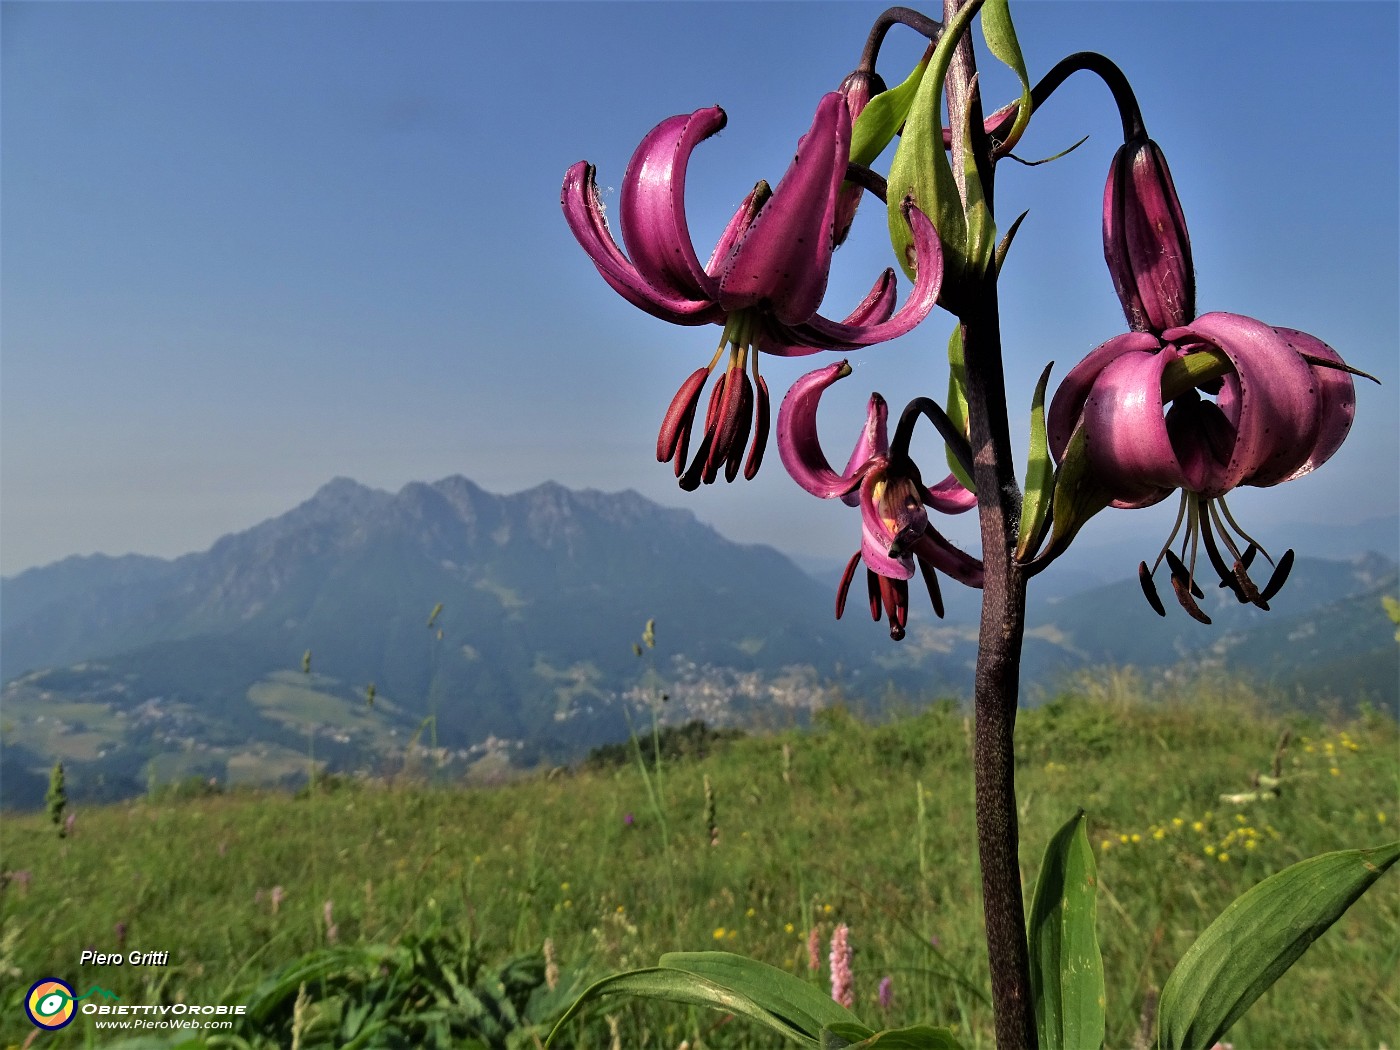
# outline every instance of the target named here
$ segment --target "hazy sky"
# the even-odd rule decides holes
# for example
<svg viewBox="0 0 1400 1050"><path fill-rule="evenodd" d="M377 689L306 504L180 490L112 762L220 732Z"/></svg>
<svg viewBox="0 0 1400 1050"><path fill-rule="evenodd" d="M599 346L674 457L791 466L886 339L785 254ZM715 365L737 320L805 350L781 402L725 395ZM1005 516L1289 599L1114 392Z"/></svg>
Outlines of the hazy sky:
<svg viewBox="0 0 1400 1050"><path fill-rule="evenodd" d="M460 473L495 492L514 492L550 479L684 505L732 538L840 561L859 543L855 512L805 495L785 477L774 448L758 480L683 494L653 453L657 423L678 383L711 355L720 330L671 327L630 307L606 287L563 224L557 198L566 167L589 158L610 203L635 143L662 118L719 102L730 114L727 131L698 148L686 192L700 257L757 178L778 179L820 96L852 69L878 4L133 3L3 4L0 376L0 571L9 574L79 552L180 554L291 508L336 474L384 489ZM1102 50L1126 69L1170 162L1193 235L1201 310L1226 309L1317 334L1387 384L1360 388L1358 422L1345 448L1314 477L1239 497L1238 514L1342 524L1397 512L1400 450L1397 19L1396 3L1012 3L1033 78L1071 50ZM1017 152L1028 159L1056 153L1087 133L1087 144L1054 165L1000 168L997 207L1003 222L1030 208L1004 272L1002 303L1012 400L1025 407L1043 361L1054 358L1057 378L1087 350L1125 328L1101 258L1101 191L1119 127L1106 89L1082 74L1051 99ZM899 343L863 350L821 416L832 458L844 462L872 388L896 403L946 390L943 349L952 320L940 312ZM842 317L889 262L880 209L866 207L836 261L826 312ZM1153 512L1119 512L1089 526L1086 541L1140 531L1149 557L1169 525ZM904 76L923 42L896 28L880 65L891 83ZM774 394L826 357L764 361ZM1012 98L1010 79L982 55L990 103ZM1326 533L1303 531L1298 553L1326 554Z"/></svg>

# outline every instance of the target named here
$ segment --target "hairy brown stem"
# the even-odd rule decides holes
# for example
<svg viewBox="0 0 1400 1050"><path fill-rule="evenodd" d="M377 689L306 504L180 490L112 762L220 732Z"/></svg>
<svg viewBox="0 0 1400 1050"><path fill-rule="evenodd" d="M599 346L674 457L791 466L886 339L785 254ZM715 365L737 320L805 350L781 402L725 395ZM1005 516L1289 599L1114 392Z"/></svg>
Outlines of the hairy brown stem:
<svg viewBox="0 0 1400 1050"><path fill-rule="evenodd" d="M1014 779L1014 736L1025 613L1026 579L1014 558L1021 503L1010 446L995 269L971 287L961 315L969 421L985 574L974 692L975 729L974 766L978 843L997 1047L1001 1050L1034 1050L1037 1046L1018 850L1018 823ZM955 51L946 82L955 174L961 179L964 167L959 156L963 121L966 116L988 207L993 201L992 173L971 45L966 35ZM945 0L945 19L950 21L967 0Z"/></svg>

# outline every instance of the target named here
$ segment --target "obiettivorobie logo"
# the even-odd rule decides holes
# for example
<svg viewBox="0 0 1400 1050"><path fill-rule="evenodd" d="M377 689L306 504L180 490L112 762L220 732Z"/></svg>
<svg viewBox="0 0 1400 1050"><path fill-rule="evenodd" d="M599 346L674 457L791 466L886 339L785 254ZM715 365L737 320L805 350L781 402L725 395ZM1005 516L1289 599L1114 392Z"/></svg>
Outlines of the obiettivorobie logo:
<svg viewBox="0 0 1400 1050"><path fill-rule="evenodd" d="M40 1029L49 1030L61 1029L71 1023L77 1013L76 1002L94 995L116 1000L120 998L113 992L95 985L82 995L77 995L71 985L57 978L46 978L38 981L31 987L24 1001L25 1011L30 1021Z"/></svg>

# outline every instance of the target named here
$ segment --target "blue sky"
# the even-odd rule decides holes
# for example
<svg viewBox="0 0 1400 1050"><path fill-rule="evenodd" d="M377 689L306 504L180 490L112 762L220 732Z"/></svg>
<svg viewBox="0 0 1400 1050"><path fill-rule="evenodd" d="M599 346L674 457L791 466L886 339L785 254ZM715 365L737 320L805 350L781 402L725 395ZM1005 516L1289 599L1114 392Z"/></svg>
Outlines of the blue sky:
<svg viewBox="0 0 1400 1050"><path fill-rule="evenodd" d="M0 568L6 575L78 552L181 554L291 508L336 474L384 489L459 473L498 493L553 480L684 505L734 539L839 562L858 545L855 513L798 491L772 454L757 480L684 494L653 456L656 424L680 380L710 357L719 329L675 329L628 306L604 285L561 221L558 187L571 162L591 159L610 202L635 143L661 118L719 102L729 113L728 129L700 147L691 168L687 206L701 258L754 180L778 179L820 96L853 67L878 4L4 3L0 108ZM1237 512L1277 520L1347 525L1400 507L1397 228L1399 6L1392 3L1012 3L1033 78L1071 50L1101 50L1124 66L1174 173L1193 236L1201 310L1226 309L1314 333L1387 383L1360 388L1358 422L1346 446L1316 476L1238 497ZM1118 124L1105 89L1077 76L1040 113L1017 153L1041 158L1089 134L1079 151L1049 166L999 170L998 215L1031 210L1006 267L1001 295L1012 401L1025 406L1042 363L1054 358L1057 375L1124 326L1103 262L1098 213ZM894 402L945 391L942 349L952 320L937 313L908 338L854 354L855 373L822 408L823 435L843 462L872 389ZM835 263L826 312L843 316L888 262L880 210L866 207ZM1149 557L1170 523L1147 511L1100 516L1082 542L1141 533ZM923 43L896 28L879 67L892 83L906 73ZM764 362L775 394L820 359ZM1010 79L982 56L989 102L1012 98ZM1298 535L1299 553L1326 554L1325 534Z"/></svg>

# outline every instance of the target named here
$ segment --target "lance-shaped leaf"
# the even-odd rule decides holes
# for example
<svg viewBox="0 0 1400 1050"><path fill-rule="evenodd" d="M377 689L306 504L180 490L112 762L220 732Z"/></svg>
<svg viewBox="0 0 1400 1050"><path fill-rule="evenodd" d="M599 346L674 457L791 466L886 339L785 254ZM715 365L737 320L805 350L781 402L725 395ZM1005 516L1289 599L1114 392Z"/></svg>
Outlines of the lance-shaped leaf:
<svg viewBox="0 0 1400 1050"><path fill-rule="evenodd" d="M995 225L978 169L977 158L971 139L972 117L972 104L976 91L976 75L974 85L967 96L962 125L962 152L966 201L965 214L967 225L967 260L969 273L984 274L993 260L996 238Z"/></svg>
<svg viewBox="0 0 1400 1050"><path fill-rule="evenodd" d="M942 137L942 92L953 51L982 2L972 0L947 24L922 78L888 176L889 225L892 245L902 268L912 280L916 275L913 240L901 210L906 197L912 198L918 209L933 219L943 246L944 264L949 276L960 276L966 271L967 243L967 220Z"/></svg>
<svg viewBox="0 0 1400 1050"><path fill-rule="evenodd" d="M837 1025L821 1033L821 1050L962 1050L962 1046L956 1039L951 1029L921 1025L872 1033L858 1025Z"/></svg>
<svg viewBox="0 0 1400 1050"><path fill-rule="evenodd" d="M671 953L662 957L659 966L614 975L592 984L557 1022L546 1044L552 1043L566 1025L588 1002L606 995L628 995L716 1009L750 1020L804 1047L818 1048L821 1029L834 1024L850 1024L860 1027L858 1018L818 989L781 970L753 960L723 952L696 953Z"/></svg>
<svg viewBox="0 0 1400 1050"><path fill-rule="evenodd" d="M1264 880L1230 904L1185 953L1165 984L1159 1004L1159 1046L1164 1050L1206 1050L1217 1042L1240 1016L1400 857L1400 841L1377 849L1334 852L1300 862Z"/></svg>
<svg viewBox="0 0 1400 1050"><path fill-rule="evenodd" d="M1031 87L1025 63L1010 15L1008 0L987 0L983 10L981 25L984 39L990 52L1016 73L1021 85L1021 94L1014 123L997 149L998 156L1008 153L1018 142L1030 118L1032 108Z"/></svg>
<svg viewBox="0 0 1400 1050"><path fill-rule="evenodd" d="M1054 466L1049 451L1046 431L1044 401L1053 361L1043 371L1033 395L1030 424L1030 444L1016 554L1017 560L1023 560L1039 546L1048 520L1054 483Z"/></svg>
<svg viewBox="0 0 1400 1050"><path fill-rule="evenodd" d="M949 381L946 414L954 427L966 436L969 432L969 420L965 381L965 368L961 324L955 324L948 341ZM976 492L972 476L949 446L947 456L950 469L959 482L968 490Z"/></svg>
<svg viewBox="0 0 1400 1050"><path fill-rule="evenodd" d="M928 66L931 52L927 52L910 74L899 86L874 95L853 124L850 151L850 163L867 167L872 164L899 132L906 120L917 95L920 83Z"/></svg>
<svg viewBox="0 0 1400 1050"><path fill-rule="evenodd" d="M1045 854L1035 888L1029 922L1030 975L1041 1050L1091 1050L1102 1045L1105 1034L1105 994L1102 961L1096 935L1096 868L1082 809L1053 835Z"/></svg>
<svg viewBox="0 0 1400 1050"><path fill-rule="evenodd" d="M685 971L720 985L742 992L762 1008L794 1024L810 1037L816 1038L822 1028L838 1023L859 1024L858 1018L823 991L787 972L756 960L731 953L711 952L667 953L660 958L660 967Z"/></svg>

